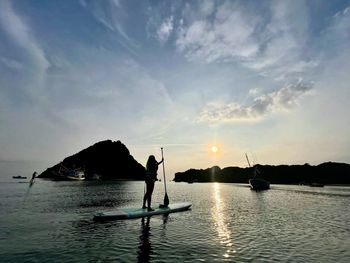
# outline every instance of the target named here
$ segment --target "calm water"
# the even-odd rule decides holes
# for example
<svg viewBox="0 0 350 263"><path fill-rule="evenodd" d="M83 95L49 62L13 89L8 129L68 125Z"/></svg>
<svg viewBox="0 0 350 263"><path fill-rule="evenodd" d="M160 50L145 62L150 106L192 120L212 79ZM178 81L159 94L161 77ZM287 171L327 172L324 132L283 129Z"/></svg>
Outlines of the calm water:
<svg viewBox="0 0 350 263"><path fill-rule="evenodd" d="M202 184L168 183L168 194L171 202L182 201L190 201L194 204L191 211L173 214L167 217L156 216L143 220L139 219L102 223L93 223L92 218L93 212L117 207L134 206L141 206L143 191L143 182L55 182L39 180L30 189L27 184L10 179L0 184L0 262L194 262L211 262L215 261L248 262L350 262L350 188L338 187L313 188L305 186L291 186L273 185L270 191L256 193L243 185L210 183ZM154 203L161 203L163 199L163 183L157 183L154 195Z"/></svg>

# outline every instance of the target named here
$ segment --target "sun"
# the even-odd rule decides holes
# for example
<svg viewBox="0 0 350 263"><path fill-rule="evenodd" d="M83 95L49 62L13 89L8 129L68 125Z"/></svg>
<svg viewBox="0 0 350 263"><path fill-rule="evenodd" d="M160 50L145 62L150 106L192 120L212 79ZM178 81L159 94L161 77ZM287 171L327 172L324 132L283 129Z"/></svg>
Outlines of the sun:
<svg viewBox="0 0 350 263"><path fill-rule="evenodd" d="M217 146L212 146L211 149L212 154L213 153L217 153L218 151L219 150Z"/></svg>

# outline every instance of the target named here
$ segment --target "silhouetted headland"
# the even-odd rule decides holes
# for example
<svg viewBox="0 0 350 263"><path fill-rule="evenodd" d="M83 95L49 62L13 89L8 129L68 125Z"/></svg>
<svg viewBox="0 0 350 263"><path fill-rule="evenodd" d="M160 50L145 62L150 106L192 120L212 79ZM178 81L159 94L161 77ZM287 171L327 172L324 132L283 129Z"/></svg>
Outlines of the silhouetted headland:
<svg viewBox="0 0 350 263"><path fill-rule="evenodd" d="M308 164L300 165L279 165L275 166L269 165L258 165L262 177L273 184L342 184L350 184L350 165L345 163L327 162L314 166ZM205 169L190 169L184 172L179 172L175 174L174 182L215 182L238 183L247 183L249 179L253 176L255 167L248 168L232 167L221 168L217 166Z"/></svg>
<svg viewBox="0 0 350 263"><path fill-rule="evenodd" d="M71 169L81 167L85 172L86 179L92 178L97 175L104 180L116 179L123 180L144 180L145 168L133 158L126 146L119 141L106 140L97 143L73 155L66 158L61 162L46 170L37 177L42 178L63 179L59 175L59 171L62 165L66 168Z"/></svg>

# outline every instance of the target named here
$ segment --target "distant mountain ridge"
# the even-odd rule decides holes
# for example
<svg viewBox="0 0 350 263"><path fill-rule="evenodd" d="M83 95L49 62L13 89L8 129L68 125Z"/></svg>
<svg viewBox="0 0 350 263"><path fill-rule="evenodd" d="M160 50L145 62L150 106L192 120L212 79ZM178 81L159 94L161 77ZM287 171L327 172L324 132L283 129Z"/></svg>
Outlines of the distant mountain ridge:
<svg viewBox="0 0 350 263"><path fill-rule="evenodd" d="M350 184L350 165L345 163L327 162L314 166L308 164L300 165L279 165L275 166L269 165L258 165L262 177L274 184L308 184L312 183L329 184ZM214 166L206 169L190 169L184 172L179 172L175 174L174 182L216 182L239 183L247 183L254 173L254 168L227 167L222 169L218 166Z"/></svg>
<svg viewBox="0 0 350 263"><path fill-rule="evenodd" d="M118 140L118 141L105 140L97 143L73 155L66 158L61 162L48 169L39 175L39 178L48 178L57 179L58 175L57 174L60 168L61 164L70 169L80 167L84 168L86 177L87 179L91 178L94 174L101 176L101 179L140 180L144 180L145 168L133 158L126 146Z"/></svg>

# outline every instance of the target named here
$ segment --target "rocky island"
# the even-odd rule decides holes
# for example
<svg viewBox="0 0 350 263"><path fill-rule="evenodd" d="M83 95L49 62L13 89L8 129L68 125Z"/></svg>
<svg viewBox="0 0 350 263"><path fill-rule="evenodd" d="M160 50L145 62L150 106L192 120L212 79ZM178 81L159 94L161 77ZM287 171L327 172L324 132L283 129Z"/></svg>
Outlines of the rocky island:
<svg viewBox="0 0 350 263"><path fill-rule="evenodd" d="M126 180L144 180L145 168L133 158L126 146L119 141L106 140L97 143L73 155L66 158L61 162L46 170L37 177L42 178L62 179L59 173L62 166L68 169L74 169L80 167L84 170L85 176L86 179L90 179L97 175L98 175L100 179L107 180L113 179Z"/></svg>
<svg viewBox="0 0 350 263"><path fill-rule="evenodd" d="M308 164L300 165L279 165L275 166L271 165L257 165L261 175L263 178L273 184L335 184L350 184L350 165L345 163L328 162L313 166ZM232 167L221 168L217 166L205 169L190 169L184 172L179 172L175 174L174 182L215 182L238 183L247 183L249 179L253 177L255 167L248 168Z"/></svg>

